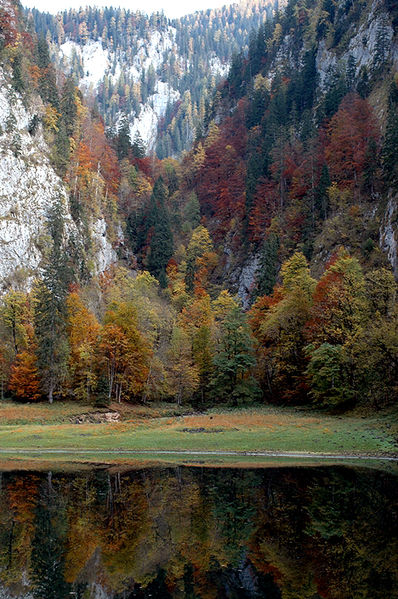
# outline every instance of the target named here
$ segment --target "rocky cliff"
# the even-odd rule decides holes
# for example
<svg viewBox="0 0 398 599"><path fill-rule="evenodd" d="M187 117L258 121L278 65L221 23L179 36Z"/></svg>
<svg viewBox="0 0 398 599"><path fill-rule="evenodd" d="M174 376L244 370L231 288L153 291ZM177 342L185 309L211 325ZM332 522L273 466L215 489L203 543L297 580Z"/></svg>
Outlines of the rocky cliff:
<svg viewBox="0 0 398 599"><path fill-rule="evenodd" d="M24 287L31 284L32 280L37 274L48 243L46 224L48 211L55 202L62 201L68 238L72 237L77 244L83 242L82 235L77 229L70 212L68 190L51 165L50 158L50 150L45 140L40 119L43 113L43 105L39 97L33 93L24 103L20 95L13 89L5 72L0 68L0 288L4 289L11 285ZM91 255L86 258L91 260L93 270L99 273L116 260L116 252L107 238L107 227L104 219L100 216L90 221Z"/></svg>

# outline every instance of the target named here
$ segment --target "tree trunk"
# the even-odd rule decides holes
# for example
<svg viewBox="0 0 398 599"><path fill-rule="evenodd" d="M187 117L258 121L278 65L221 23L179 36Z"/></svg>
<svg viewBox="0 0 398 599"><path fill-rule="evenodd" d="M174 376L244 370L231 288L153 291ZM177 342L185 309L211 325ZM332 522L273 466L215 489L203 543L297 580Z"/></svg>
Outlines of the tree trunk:
<svg viewBox="0 0 398 599"><path fill-rule="evenodd" d="M53 402L53 383L51 380L49 387L48 396L48 400L51 405Z"/></svg>

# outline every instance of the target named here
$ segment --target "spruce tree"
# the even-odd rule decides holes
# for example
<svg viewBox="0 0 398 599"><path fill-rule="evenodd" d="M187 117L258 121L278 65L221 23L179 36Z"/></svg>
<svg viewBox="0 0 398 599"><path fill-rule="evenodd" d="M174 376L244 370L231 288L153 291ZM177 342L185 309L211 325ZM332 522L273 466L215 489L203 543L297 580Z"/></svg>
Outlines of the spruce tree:
<svg viewBox="0 0 398 599"><path fill-rule="evenodd" d="M148 231L150 235L150 245L147 265L150 273L154 275L159 281L162 287L166 287L166 267L173 254L173 238L170 225L169 216L166 204L167 193L166 188L161 177L159 177L155 184L151 198L150 208L150 212L148 220Z"/></svg>
<svg viewBox="0 0 398 599"><path fill-rule="evenodd" d="M64 176L67 170L69 164L70 156L70 140L65 123L62 118L60 121L58 130L56 134L55 141L55 145L53 151L53 163L59 175L62 177Z"/></svg>
<svg viewBox="0 0 398 599"><path fill-rule="evenodd" d="M128 119L126 115L124 115L121 120L118 128L117 141L117 153L119 160L128 157L130 150L131 152L132 146L130 136L130 132Z"/></svg>
<svg viewBox="0 0 398 599"><path fill-rule="evenodd" d="M133 156L140 159L145 157L146 152L145 145L139 133L136 133L133 142L131 146L132 148L132 152Z"/></svg>
<svg viewBox="0 0 398 599"><path fill-rule="evenodd" d="M389 99L389 104L386 128L385 137L382 154L382 159L384 178L387 184L395 189L398 188L398 155L397 151L398 145L398 81L393 81L391 85Z"/></svg>
<svg viewBox="0 0 398 599"><path fill-rule="evenodd" d="M69 276L67 261L63 251L64 231L64 216L62 202L60 198L50 209L48 215L48 227L52 243L51 250L44 266L41 280L37 283L35 291L34 320L38 349L38 364L43 390L47 395L49 403L53 402L54 391L58 388L66 376L68 356L68 347L66 331L66 322L67 312L66 301L70 277Z"/></svg>
<svg viewBox="0 0 398 599"><path fill-rule="evenodd" d="M272 292L276 283L278 267L278 261L279 239L275 234L271 233L264 242L260 262L260 267L257 285L257 296L266 295L270 295Z"/></svg>
<svg viewBox="0 0 398 599"><path fill-rule="evenodd" d="M76 96L76 90L74 81L72 76L69 76L65 81L62 90L60 103L61 115L61 119L64 124L66 132L69 137L72 136L77 115Z"/></svg>
<svg viewBox="0 0 398 599"><path fill-rule="evenodd" d="M187 225L192 229L198 227L200 223L200 205L196 194L193 190L189 196L188 201L183 210L184 220Z"/></svg>
<svg viewBox="0 0 398 599"><path fill-rule="evenodd" d="M59 111L59 97L56 82L55 70L51 62L48 45L44 37L38 38L37 47L37 64L41 72L38 83L38 90L43 102L52 104L51 105Z"/></svg>
<svg viewBox="0 0 398 599"><path fill-rule="evenodd" d="M329 205L328 188L330 187L331 183L328 167L325 162L322 168L320 179L317 186L315 190L315 207L317 212L322 220L326 219L328 215L328 203Z"/></svg>
<svg viewBox="0 0 398 599"><path fill-rule="evenodd" d="M12 84L14 88L17 92L22 93L25 88L25 84L22 75L22 55L18 52L15 56L12 65Z"/></svg>

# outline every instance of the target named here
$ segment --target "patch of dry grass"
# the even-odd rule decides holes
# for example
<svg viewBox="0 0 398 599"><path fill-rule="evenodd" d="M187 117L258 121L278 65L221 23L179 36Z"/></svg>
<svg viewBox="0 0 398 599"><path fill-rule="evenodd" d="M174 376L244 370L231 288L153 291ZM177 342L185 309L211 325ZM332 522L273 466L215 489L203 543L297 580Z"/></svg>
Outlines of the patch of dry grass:
<svg viewBox="0 0 398 599"><path fill-rule="evenodd" d="M189 411L172 404L168 403L145 405L134 405L113 403L108 407L100 408L71 401L57 401L52 404L46 403L20 403L9 401L0 402L0 425L41 424L73 423L79 417L88 417L93 414L114 411L120 413L120 420L135 425L147 420L177 416Z"/></svg>

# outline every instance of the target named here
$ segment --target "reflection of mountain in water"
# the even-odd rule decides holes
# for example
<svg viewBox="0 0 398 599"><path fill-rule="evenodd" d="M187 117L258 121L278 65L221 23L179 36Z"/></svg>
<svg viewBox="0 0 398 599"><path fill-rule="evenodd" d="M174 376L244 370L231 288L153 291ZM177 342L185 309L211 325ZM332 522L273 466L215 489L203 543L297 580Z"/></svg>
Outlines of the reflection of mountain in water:
<svg viewBox="0 0 398 599"><path fill-rule="evenodd" d="M302 599L398 598L398 564L393 558L398 552L398 477L381 472L337 467L258 470L179 468L150 469L114 474L104 470L73 474L3 473L0 495L0 598L64 599L68 597L127 599L137 598L233 599L237 598Z"/></svg>

